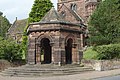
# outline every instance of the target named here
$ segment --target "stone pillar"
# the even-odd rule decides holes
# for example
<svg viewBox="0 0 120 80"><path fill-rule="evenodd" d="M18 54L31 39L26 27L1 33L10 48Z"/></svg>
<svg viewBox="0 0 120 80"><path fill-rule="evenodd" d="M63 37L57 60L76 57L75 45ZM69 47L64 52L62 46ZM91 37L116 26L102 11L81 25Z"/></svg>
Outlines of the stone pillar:
<svg viewBox="0 0 120 80"><path fill-rule="evenodd" d="M83 57L83 50L79 50L78 54L79 54L78 64L80 64Z"/></svg>
<svg viewBox="0 0 120 80"><path fill-rule="evenodd" d="M62 66L63 65L66 63L66 62L65 58L66 60L65 53L65 49L60 49L60 53L61 61L60 61Z"/></svg>
<svg viewBox="0 0 120 80"><path fill-rule="evenodd" d="M58 64L60 60L59 55L60 57L59 52L59 36L54 36L54 44L52 46L52 63L54 64Z"/></svg>
<svg viewBox="0 0 120 80"><path fill-rule="evenodd" d="M40 56L41 51L40 53L41 49L39 45L37 45L36 58L37 63L40 63L41 55Z"/></svg>
<svg viewBox="0 0 120 80"><path fill-rule="evenodd" d="M55 59L54 61L54 53L53 55L54 49L54 45L55 43L54 42L50 42L51 50L51 56L52 54L51 59L51 63L54 63Z"/></svg>
<svg viewBox="0 0 120 80"><path fill-rule="evenodd" d="M29 38L28 50L27 59L27 63L30 64L35 64L35 37L30 37L32 38Z"/></svg>
<svg viewBox="0 0 120 80"><path fill-rule="evenodd" d="M60 37L61 36L56 36L55 39L54 45L52 47L52 52L53 50L52 55L52 59L53 57L52 61L54 64L58 64L61 65L65 63L65 48L62 46L64 46L64 42L63 44L62 41Z"/></svg>
<svg viewBox="0 0 120 80"><path fill-rule="evenodd" d="M65 36L61 35L59 42L60 40L60 46L59 44L60 48L60 50L59 48L60 56L61 60L60 58L61 65L62 65L66 64L66 60L65 51L65 44L64 37Z"/></svg>
<svg viewBox="0 0 120 80"><path fill-rule="evenodd" d="M72 64L77 64L77 52L76 45L77 47L76 43L73 43L72 46Z"/></svg>
<svg viewBox="0 0 120 80"><path fill-rule="evenodd" d="M81 62L81 60L83 56L83 54L81 42L82 42L81 39L82 38L77 38L77 47L76 45L77 49L77 64L80 64Z"/></svg>

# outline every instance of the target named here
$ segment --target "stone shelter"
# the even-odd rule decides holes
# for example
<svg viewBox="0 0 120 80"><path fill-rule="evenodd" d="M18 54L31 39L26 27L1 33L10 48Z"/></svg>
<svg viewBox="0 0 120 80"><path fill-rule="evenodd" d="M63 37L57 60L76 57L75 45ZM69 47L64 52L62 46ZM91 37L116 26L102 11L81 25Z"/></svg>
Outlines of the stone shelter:
<svg viewBox="0 0 120 80"><path fill-rule="evenodd" d="M45 16L41 21L36 23L32 23L29 25L28 32L29 41L28 46L28 52L27 57L28 63L32 64L37 63L45 63L62 64L72 64L70 63L80 64L80 62L82 58L82 51L81 53L82 47L82 35L84 32L86 28L86 26L82 24L75 24L68 21L66 21L63 19L61 17L58 13L53 7Z"/></svg>
<svg viewBox="0 0 120 80"><path fill-rule="evenodd" d="M37 22L29 24L28 31L28 46L27 63L30 64L38 64L36 63L45 64L80 64L81 60L83 56L83 48L85 45L85 41L87 30L87 28L85 24L87 24L87 20L92 13L95 8L97 4L100 0L58 0L58 11L57 11L53 8L44 16L40 22Z"/></svg>

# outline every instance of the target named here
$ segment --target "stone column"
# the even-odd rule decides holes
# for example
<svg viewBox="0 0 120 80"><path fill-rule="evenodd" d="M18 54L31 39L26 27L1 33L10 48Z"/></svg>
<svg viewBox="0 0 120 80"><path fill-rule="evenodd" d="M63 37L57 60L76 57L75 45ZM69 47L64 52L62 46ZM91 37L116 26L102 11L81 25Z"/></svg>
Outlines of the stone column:
<svg viewBox="0 0 120 80"><path fill-rule="evenodd" d="M54 45L52 47L52 52L53 50L52 54L53 52L52 57L53 58L52 61L54 64L59 64L60 65L64 63L65 61L65 52L64 43L62 43L62 41L60 37L61 36L56 36L55 39Z"/></svg>
<svg viewBox="0 0 120 80"><path fill-rule="evenodd" d="M36 58L37 63L40 63L41 55L39 54L41 54L40 50L41 52L41 49L39 45L37 45Z"/></svg>
<svg viewBox="0 0 120 80"><path fill-rule="evenodd" d="M76 48L77 44L75 43L73 43L72 46L72 64L77 64L77 55L78 57L77 52L77 46Z"/></svg>
<svg viewBox="0 0 120 80"><path fill-rule="evenodd" d="M55 43L54 42L50 42L51 50L51 56L52 54L51 59L51 63L54 63L55 59L54 61L54 53L53 55L54 49L54 45Z"/></svg>
<svg viewBox="0 0 120 80"><path fill-rule="evenodd" d="M27 56L27 60L28 62L26 63L31 64L35 64L35 37L30 37L32 38L29 38L28 51Z"/></svg>
<svg viewBox="0 0 120 80"><path fill-rule="evenodd" d="M65 46L64 35L61 35L59 41L60 42L59 45L60 50L59 48L60 56L60 61L61 65L62 65L66 64L66 60L65 51Z"/></svg>
<svg viewBox="0 0 120 80"><path fill-rule="evenodd" d="M80 64L81 62L82 56L83 58L83 53L81 43L81 38L77 38L77 47L76 45L77 49L77 64Z"/></svg>

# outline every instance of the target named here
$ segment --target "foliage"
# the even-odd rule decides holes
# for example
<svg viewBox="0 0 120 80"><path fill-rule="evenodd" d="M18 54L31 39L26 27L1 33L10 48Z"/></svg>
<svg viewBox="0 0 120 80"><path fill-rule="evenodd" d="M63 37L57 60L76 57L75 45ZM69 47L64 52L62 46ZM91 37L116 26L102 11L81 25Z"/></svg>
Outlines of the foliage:
<svg viewBox="0 0 120 80"><path fill-rule="evenodd" d="M92 45L101 45L105 44L116 43L120 42L120 0L106 0L100 3L100 4L95 11L91 17L89 22L89 26L90 38L89 40Z"/></svg>
<svg viewBox="0 0 120 80"><path fill-rule="evenodd" d="M29 23L34 22L39 22L41 19L45 14L45 13L49 11L53 5L50 0L35 0L32 8L30 13L29 14Z"/></svg>
<svg viewBox="0 0 120 80"><path fill-rule="evenodd" d="M0 16L4 15L3 14L0 10Z"/></svg>
<svg viewBox="0 0 120 80"><path fill-rule="evenodd" d="M35 0L32 8L30 13L29 14L28 23L35 22L36 22L40 21L43 16L50 10L53 5L50 0ZM24 56L27 52L27 43L28 45L27 31L28 25L27 25L24 30L24 34L22 38L22 45L21 43L22 54L24 54Z"/></svg>
<svg viewBox="0 0 120 80"><path fill-rule="evenodd" d="M27 46L28 42L27 31L28 25L28 21L25 28L24 27L24 32L22 38L21 48L23 56L23 59L25 59L27 52L27 48L28 44Z"/></svg>
<svg viewBox="0 0 120 80"><path fill-rule="evenodd" d="M10 61L8 62L13 62L14 60L18 60L22 59L21 49L20 48L21 46L15 42L13 40L9 39L6 40L0 37L0 59L4 59Z"/></svg>
<svg viewBox="0 0 120 80"><path fill-rule="evenodd" d="M89 47L88 49L87 47L87 50L83 52L84 56L83 54L83 58L88 60L91 59L96 59L96 58L98 54L97 52L93 50L93 47Z"/></svg>
<svg viewBox="0 0 120 80"><path fill-rule="evenodd" d="M98 51L97 59L100 60L104 60L102 59L106 60L115 59L120 59L120 44L108 44L110 45L106 45L98 46L94 47L94 49L97 53Z"/></svg>
<svg viewBox="0 0 120 80"><path fill-rule="evenodd" d="M0 12L1 16L0 17L0 36L5 37L8 30L10 26L10 24L6 17L4 15L4 18Z"/></svg>

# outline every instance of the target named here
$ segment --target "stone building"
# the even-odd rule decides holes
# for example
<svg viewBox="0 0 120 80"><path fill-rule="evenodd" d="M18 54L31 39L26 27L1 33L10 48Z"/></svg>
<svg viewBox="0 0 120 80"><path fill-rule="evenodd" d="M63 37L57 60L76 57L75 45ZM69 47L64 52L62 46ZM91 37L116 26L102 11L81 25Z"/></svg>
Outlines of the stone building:
<svg viewBox="0 0 120 80"><path fill-rule="evenodd" d="M85 25L87 22L88 15L89 17L91 12L92 13L91 9L94 10L97 3L97 0L58 0L58 11L57 11L53 8L44 16L40 22L33 23L29 24L28 33L29 42L28 45L28 49L27 60L28 64L34 64L38 63L45 64L49 63L56 64L80 64L81 60L83 56L83 53L82 53L84 45L84 40L86 33L87 28ZM90 13L88 7L88 6L90 6ZM92 1L94 2L91 2Z"/></svg>
<svg viewBox="0 0 120 80"><path fill-rule="evenodd" d="M14 39L17 43L21 43L23 34L24 32L24 30L27 25L27 19L18 20L17 17L16 19L9 29L7 33L7 37Z"/></svg>
<svg viewBox="0 0 120 80"><path fill-rule="evenodd" d="M87 24L87 22L90 16L93 12L98 4L101 0L58 0L58 12L62 15L64 19L73 23L79 23L77 22L81 21L86 24Z"/></svg>

